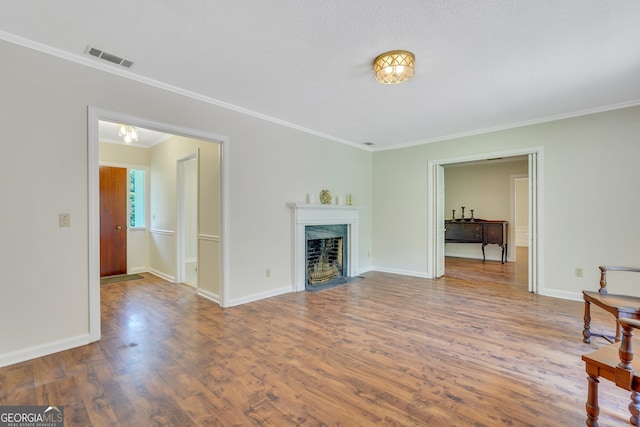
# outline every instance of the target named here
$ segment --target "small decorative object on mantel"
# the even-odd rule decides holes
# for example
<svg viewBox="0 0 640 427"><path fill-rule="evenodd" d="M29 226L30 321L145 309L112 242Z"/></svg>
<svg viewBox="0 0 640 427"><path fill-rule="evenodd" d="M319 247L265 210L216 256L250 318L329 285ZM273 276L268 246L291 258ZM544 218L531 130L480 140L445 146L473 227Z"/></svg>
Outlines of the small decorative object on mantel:
<svg viewBox="0 0 640 427"><path fill-rule="evenodd" d="M347 196L347 205L352 205L352 196L353 195L349 194Z"/></svg>
<svg viewBox="0 0 640 427"><path fill-rule="evenodd" d="M313 194L307 194L306 198L306 202L309 204L313 204L315 203L314 196Z"/></svg>
<svg viewBox="0 0 640 427"><path fill-rule="evenodd" d="M456 212L454 208L452 211L452 221L455 221L455 212Z"/></svg>
<svg viewBox="0 0 640 427"><path fill-rule="evenodd" d="M465 216L465 208L463 205L461 208L462 212L461 215L461 219L464 220Z"/></svg>
<svg viewBox="0 0 640 427"><path fill-rule="evenodd" d="M332 198L331 194L330 194L329 190L323 189L320 193L320 200L322 204L331 204Z"/></svg>
<svg viewBox="0 0 640 427"><path fill-rule="evenodd" d="M470 210L471 214L470 222L475 222L474 215L474 210L472 209Z"/></svg>

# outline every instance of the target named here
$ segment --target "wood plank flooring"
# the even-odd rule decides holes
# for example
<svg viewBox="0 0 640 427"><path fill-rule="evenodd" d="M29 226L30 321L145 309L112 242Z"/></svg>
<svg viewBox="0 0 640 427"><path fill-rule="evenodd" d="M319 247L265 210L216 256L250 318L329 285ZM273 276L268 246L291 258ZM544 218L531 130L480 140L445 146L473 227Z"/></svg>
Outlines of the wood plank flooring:
<svg viewBox="0 0 640 427"><path fill-rule="evenodd" d="M526 272L516 264L447 258L447 277L432 280L375 272L363 274L364 279L318 293L293 293L227 309L195 295L191 287L171 284L147 273L143 279L101 286L103 338L100 342L0 369L0 405L64 405L67 426L363 426L584 426L587 382L581 355L607 343L597 338L590 344L582 344L582 303L532 295L526 291ZM626 425L628 394L603 381L600 389L601 426ZM613 318L594 308L593 328L613 328Z"/></svg>

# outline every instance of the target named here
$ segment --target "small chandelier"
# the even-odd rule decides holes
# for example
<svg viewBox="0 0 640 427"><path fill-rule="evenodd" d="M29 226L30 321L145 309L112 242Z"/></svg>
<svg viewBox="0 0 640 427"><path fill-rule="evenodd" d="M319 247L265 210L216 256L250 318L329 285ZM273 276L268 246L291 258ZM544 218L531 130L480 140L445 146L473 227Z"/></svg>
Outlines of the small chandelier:
<svg viewBox="0 0 640 427"><path fill-rule="evenodd" d="M394 50L379 55L374 61L373 65L375 73L375 77L377 81L383 84L395 84L405 82L414 76L415 57L413 53L403 50Z"/></svg>
<svg viewBox="0 0 640 427"><path fill-rule="evenodd" d="M138 141L138 135L137 130L135 127L123 125L120 128L119 132L119 136L123 138L123 142L128 145Z"/></svg>

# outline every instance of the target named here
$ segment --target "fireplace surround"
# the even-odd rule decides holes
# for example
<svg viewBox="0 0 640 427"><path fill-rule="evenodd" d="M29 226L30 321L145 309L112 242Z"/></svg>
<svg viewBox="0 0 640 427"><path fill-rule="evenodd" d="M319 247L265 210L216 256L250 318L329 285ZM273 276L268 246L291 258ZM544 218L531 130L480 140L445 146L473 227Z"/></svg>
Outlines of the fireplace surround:
<svg viewBox="0 0 640 427"><path fill-rule="evenodd" d="M343 242L344 258L344 266L343 277L355 277L358 273L358 252L359 232L358 227L360 207L349 205L329 205L293 203L288 205L292 209L293 225L293 253L294 257L293 268L294 283L293 288L294 292L304 291L307 283L307 235L306 230L307 226L342 225L346 226L346 242Z"/></svg>

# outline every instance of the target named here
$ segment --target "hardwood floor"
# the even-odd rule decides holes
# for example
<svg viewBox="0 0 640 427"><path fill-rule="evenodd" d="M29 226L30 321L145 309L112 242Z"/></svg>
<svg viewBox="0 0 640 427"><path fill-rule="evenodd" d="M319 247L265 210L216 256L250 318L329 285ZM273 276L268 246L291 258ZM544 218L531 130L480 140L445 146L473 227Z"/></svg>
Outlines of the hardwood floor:
<svg viewBox="0 0 640 427"><path fill-rule="evenodd" d="M191 287L170 284L147 273L144 279L101 286L103 338L100 342L0 369L0 405L64 405L66 426L146 425L203 426L259 425L264 426L352 426L377 425L412 426L584 426L587 382L581 355L607 343L597 338L590 344L582 344L583 303L533 295L526 291L526 276L516 264L448 258L445 278L431 280L375 272L367 273L364 279L321 292L288 294L224 310L204 298L195 296ZM600 388L601 426L626 425L628 394L603 381ZM612 328L613 317L593 309L593 328Z"/></svg>

